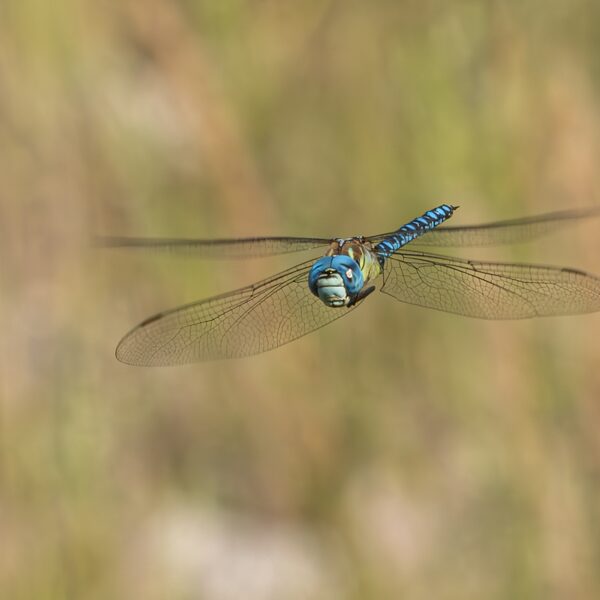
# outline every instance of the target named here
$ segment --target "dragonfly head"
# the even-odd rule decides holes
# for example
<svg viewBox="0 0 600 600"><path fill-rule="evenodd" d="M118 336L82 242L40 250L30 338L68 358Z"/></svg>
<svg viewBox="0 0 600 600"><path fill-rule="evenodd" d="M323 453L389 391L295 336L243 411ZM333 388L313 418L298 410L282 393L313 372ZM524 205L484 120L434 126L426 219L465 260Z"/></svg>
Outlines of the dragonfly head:
<svg viewBox="0 0 600 600"><path fill-rule="evenodd" d="M361 290L364 284L363 275L357 262L348 256L344 255L323 257L315 262L310 271L308 281L311 292L322 300L327 306L334 307L348 306Z"/></svg>

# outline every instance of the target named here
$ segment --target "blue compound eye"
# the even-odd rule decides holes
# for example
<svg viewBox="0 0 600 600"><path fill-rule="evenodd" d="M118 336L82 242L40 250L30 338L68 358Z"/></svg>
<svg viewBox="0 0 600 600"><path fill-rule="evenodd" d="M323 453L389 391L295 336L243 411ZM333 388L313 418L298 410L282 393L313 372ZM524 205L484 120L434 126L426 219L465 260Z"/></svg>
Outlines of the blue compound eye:
<svg viewBox="0 0 600 600"><path fill-rule="evenodd" d="M337 255L332 257L324 257L316 261L309 274L309 287L312 293L316 295L328 306L348 306L352 299L362 290L364 279L358 263L347 255Z"/></svg>
<svg viewBox="0 0 600 600"><path fill-rule="evenodd" d="M333 258L332 265L340 275L349 294L353 295L358 293L362 288L364 283L364 279L358 263L349 257L344 255L340 255Z"/></svg>

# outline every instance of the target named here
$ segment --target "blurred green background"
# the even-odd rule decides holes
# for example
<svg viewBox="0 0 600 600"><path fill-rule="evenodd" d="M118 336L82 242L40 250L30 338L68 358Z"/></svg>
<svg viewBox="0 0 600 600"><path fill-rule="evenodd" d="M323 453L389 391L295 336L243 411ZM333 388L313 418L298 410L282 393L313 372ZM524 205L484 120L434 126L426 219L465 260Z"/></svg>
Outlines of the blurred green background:
<svg viewBox="0 0 600 600"><path fill-rule="evenodd" d="M404 305L378 293L352 315L281 349L252 358L167 369L137 369L117 363L113 347L130 327L155 311L240 287L292 264L296 257L213 264L180 257L89 249L95 234L207 237L270 235L339 236L387 231L445 201L462 205L452 224L465 224L596 204L599 180L600 4L594 0L430 1L130 0L115 2L4 0L0 5L0 317L0 597L14 600L55 598L234 599L590 599L600 597L600 315L521 322L479 322ZM600 273L600 223L596 220L528 246L468 251L461 255L568 265Z"/></svg>

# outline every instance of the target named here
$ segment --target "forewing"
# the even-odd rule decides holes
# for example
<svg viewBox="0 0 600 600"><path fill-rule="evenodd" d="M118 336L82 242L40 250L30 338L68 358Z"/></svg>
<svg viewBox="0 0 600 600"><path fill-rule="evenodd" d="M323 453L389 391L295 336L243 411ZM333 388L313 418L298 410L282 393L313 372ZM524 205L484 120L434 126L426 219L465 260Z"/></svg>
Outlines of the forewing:
<svg viewBox="0 0 600 600"><path fill-rule="evenodd" d="M411 246L444 247L479 247L511 244L529 241L560 230L581 220L600 215L600 208L590 208L578 210L554 212L527 218L509 220L470 226L441 226L410 242ZM393 232L368 237L368 240L376 244L394 233Z"/></svg>
<svg viewBox="0 0 600 600"><path fill-rule="evenodd" d="M543 316L567 315L600 311L600 279L580 271L555 267L471 261L418 252L402 251L392 256L385 266L382 291L403 302L466 316L490 319L515 319Z"/></svg>
<svg viewBox="0 0 600 600"><path fill-rule="evenodd" d="M307 278L313 261L309 261L256 284L223 295L197 302L155 315L142 323L125 336L118 346L115 354L119 360L129 364L143 366L163 366L190 363L204 360L242 357L267 351L292 341L325 325L349 313L354 308L329 308L309 291Z"/></svg>
<svg viewBox="0 0 600 600"><path fill-rule="evenodd" d="M120 237L99 237L96 241L97 245L104 247L113 247L141 249L182 253L210 259L227 259L250 258L299 252L326 246L331 241L323 238L280 237L264 237L233 239L216 239L212 240L196 239L142 238Z"/></svg>

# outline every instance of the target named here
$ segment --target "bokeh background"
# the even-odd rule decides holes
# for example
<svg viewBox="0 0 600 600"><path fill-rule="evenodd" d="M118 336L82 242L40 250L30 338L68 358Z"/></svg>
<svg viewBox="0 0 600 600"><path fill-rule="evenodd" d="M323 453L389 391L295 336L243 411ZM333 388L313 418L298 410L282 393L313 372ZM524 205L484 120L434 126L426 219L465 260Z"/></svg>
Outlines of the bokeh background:
<svg viewBox="0 0 600 600"><path fill-rule="evenodd" d="M90 248L96 234L201 237L272 235L339 236L387 231L445 201L461 205L453 224L481 222L599 203L600 4L594 0L417 1L141 0L86 2L75 0L4 0L0 5L0 597L14 600L55 598L244 599L592 599L600 596L600 315L521 322L484 322L418 309L377 294L351 315L284 348L253 358L166 369L139 369L118 364L113 355L116 342L134 324L156 311L245 285L293 264L295 257L211 264L183 257ZM544 262L600 272L600 219L524 247L462 251L463 256Z"/></svg>

